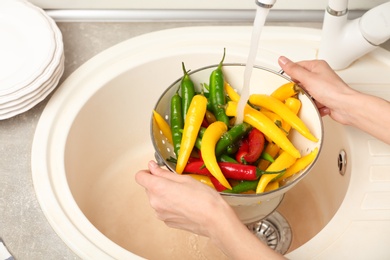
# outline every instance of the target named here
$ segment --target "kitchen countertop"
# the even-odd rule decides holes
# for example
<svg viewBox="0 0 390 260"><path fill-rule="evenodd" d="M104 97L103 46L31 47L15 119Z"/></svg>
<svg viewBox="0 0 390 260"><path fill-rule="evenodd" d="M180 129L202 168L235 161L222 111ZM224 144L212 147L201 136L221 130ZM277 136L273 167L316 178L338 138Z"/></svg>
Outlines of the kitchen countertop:
<svg viewBox="0 0 390 260"><path fill-rule="evenodd" d="M36 198L31 175L31 150L35 129L41 114L50 97L50 96L29 111L9 119L0 121L0 210L0 237L4 242L11 254L17 259L80 259L65 244L50 226L45 217ZM63 35L65 55L65 70L59 85L74 71L85 62L100 52L116 44L132 37L153 31L177 27L211 25L252 25L248 23L207 23L165 22L161 23L111 22L59 22L58 25ZM267 25L300 26L315 28L322 28L320 23L273 23ZM390 51L390 44L388 40L383 46Z"/></svg>

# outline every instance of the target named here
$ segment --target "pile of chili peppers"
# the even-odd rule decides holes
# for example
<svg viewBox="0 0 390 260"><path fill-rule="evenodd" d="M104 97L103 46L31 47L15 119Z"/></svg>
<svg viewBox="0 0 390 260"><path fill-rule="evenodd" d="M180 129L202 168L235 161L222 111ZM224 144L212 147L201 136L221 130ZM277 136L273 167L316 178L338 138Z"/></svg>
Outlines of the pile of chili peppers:
<svg viewBox="0 0 390 260"><path fill-rule="evenodd" d="M216 69L211 73L209 83L203 93L196 93L194 85L183 63L182 67L184 74L181 81L180 87L171 100L169 124L154 110L154 117L157 124L174 148L176 158L167 159L176 162L176 172L180 174L188 174L221 192L230 193L260 193L277 189L283 180L301 171L313 161L318 152L317 148L302 157L288 138L289 130L293 128L313 142L319 141L310 132L302 121L297 115L299 111L301 104L297 96L299 89L293 82L282 85L270 95L258 94L252 94L244 112L244 123L234 125L236 109L240 97L225 80L222 68L225 55L225 51L223 57Z"/></svg>

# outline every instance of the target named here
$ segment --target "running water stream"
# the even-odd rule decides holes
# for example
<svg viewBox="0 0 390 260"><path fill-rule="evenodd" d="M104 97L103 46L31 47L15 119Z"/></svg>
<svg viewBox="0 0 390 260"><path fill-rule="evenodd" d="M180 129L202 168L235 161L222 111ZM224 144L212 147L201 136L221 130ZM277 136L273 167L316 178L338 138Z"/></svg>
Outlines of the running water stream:
<svg viewBox="0 0 390 260"><path fill-rule="evenodd" d="M256 59L257 51L258 49L260 36L270 9L262 6L257 6L256 15L254 21L251 38L251 43L247 61L244 73L243 86L240 93L241 97L238 103L236 120L235 124L239 124L243 122L244 116L244 109L247 102L249 98L250 92L250 81L254 64Z"/></svg>

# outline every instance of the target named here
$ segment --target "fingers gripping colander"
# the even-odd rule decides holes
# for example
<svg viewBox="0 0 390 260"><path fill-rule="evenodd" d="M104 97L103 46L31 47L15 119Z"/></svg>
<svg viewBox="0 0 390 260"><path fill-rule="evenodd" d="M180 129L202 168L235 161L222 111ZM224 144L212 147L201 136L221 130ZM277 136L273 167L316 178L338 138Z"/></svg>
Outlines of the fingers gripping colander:
<svg viewBox="0 0 390 260"><path fill-rule="evenodd" d="M279 189L259 194L235 194L221 193L224 199L230 204L244 224L252 223L264 218L275 210L280 203L285 193L303 178L310 170L314 164L317 158L299 174L294 175L287 179ZM319 149L319 155L322 145L323 127L321 118L317 109L311 98L303 90L298 97L301 101L302 105L299 116L305 123L311 131L319 140L317 143L308 140L292 129L289 138L295 146L300 152L302 156L310 152L316 147ZM255 67L252 72L251 85L251 93L259 93L270 94L277 88L283 84L289 82L289 78L277 72L261 67ZM170 157L176 157L173 151L173 147L167 140L158 127L154 120L151 120L151 136L155 151L155 156L157 161L160 165L164 165L173 172L175 171L175 164L166 160ZM177 91L180 86L181 79L177 79L164 93L163 92L154 109L169 122L170 108L170 102L171 98ZM239 88L242 86L245 65L241 64L223 64L223 70L225 79L232 87ZM204 83L208 84L210 74L218 65L214 65L196 70L190 73L190 76L195 85L196 91L200 92Z"/></svg>

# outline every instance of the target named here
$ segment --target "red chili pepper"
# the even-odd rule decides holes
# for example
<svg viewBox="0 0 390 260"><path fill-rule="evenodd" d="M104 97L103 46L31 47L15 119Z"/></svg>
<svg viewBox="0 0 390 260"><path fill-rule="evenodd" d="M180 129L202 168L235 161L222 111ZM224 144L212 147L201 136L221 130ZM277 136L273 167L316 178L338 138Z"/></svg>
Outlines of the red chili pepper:
<svg viewBox="0 0 390 260"><path fill-rule="evenodd" d="M249 144L247 139L245 138L246 139L242 139L240 143L239 148L237 152L235 157L238 163L239 162L241 164L246 164L246 160L243 158L248 154L249 150Z"/></svg>
<svg viewBox="0 0 390 260"><path fill-rule="evenodd" d="M262 174L260 170L256 166L252 165L243 165L234 163L224 162L220 162L219 165L226 178L230 179L241 180L254 180L258 179L261 175Z"/></svg>
<svg viewBox="0 0 390 260"><path fill-rule="evenodd" d="M235 163L223 162L217 162L222 172L227 179L244 180L254 180L258 179L263 172L255 166L251 165L244 165ZM201 161L195 161L187 164L184 170L185 173L189 173L205 175L212 175L205 166L204 168L204 163Z"/></svg>
<svg viewBox="0 0 390 260"><path fill-rule="evenodd" d="M204 163L202 155L200 148L198 151L198 155L201 162L202 161Z"/></svg>
<svg viewBox="0 0 390 260"><path fill-rule="evenodd" d="M199 161L203 162L203 160L201 158L191 157L188 159L188 163L196 162L200 162Z"/></svg>
<svg viewBox="0 0 390 260"><path fill-rule="evenodd" d="M206 128L210 125L209 124L207 120L206 117L205 117L202 122L201 126Z"/></svg>
<svg viewBox="0 0 390 260"><path fill-rule="evenodd" d="M249 132L248 139L249 147L248 152L249 153L245 154L243 159L248 163L252 163L257 161L259 158L264 148L265 138L262 132L255 128L254 128Z"/></svg>
<svg viewBox="0 0 390 260"><path fill-rule="evenodd" d="M210 174L210 176L209 177L211 181L214 186L214 187L218 192L222 192L222 191L226 190L226 187L219 182L215 177Z"/></svg>
<svg viewBox="0 0 390 260"><path fill-rule="evenodd" d="M210 171L206 168L203 161L201 160L199 161L195 161L188 163L185 167L183 172L186 173L198 174L203 175L211 175Z"/></svg>

